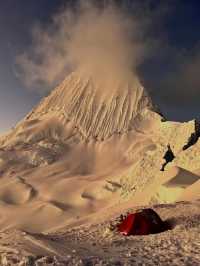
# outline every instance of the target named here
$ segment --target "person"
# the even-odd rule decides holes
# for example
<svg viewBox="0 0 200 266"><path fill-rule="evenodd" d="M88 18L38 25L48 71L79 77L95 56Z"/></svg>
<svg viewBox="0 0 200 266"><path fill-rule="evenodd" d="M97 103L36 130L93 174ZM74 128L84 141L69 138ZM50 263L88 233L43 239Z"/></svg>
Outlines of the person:
<svg viewBox="0 0 200 266"><path fill-rule="evenodd" d="M165 168L168 163L173 161L175 157L173 152L169 144L167 146L167 150L163 158L164 160L165 158L165 162L162 166L161 171L164 171Z"/></svg>

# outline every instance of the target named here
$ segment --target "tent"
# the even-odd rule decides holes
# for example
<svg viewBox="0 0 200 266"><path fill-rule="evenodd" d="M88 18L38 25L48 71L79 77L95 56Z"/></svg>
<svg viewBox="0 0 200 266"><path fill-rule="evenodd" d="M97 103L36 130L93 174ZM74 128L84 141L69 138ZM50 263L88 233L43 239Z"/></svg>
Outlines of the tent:
<svg viewBox="0 0 200 266"><path fill-rule="evenodd" d="M132 214L129 214L118 226L118 231L124 235L145 235L159 233L165 230L165 224L156 212L152 209L144 209Z"/></svg>

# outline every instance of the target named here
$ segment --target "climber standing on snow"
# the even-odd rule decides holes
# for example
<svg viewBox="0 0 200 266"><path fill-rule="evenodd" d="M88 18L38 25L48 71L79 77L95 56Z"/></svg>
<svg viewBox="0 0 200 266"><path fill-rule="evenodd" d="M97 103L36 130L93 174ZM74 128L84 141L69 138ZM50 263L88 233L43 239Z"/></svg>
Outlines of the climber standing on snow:
<svg viewBox="0 0 200 266"><path fill-rule="evenodd" d="M175 157L173 152L169 144L167 146L167 150L163 158L164 160L165 158L165 162L162 166L161 171L164 171L165 167L168 163L173 161Z"/></svg>

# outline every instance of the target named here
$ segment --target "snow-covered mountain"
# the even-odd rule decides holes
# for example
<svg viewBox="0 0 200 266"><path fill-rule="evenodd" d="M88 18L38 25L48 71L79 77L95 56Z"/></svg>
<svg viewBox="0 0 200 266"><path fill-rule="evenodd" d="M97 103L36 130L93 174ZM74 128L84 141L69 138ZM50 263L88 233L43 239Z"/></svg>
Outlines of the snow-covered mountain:
<svg viewBox="0 0 200 266"><path fill-rule="evenodd" d="M120 204L129 200L133 203L139 205L152 202L169 202L181 199L185 195L191 199L198 197L200 158L200 148L198 127L195 121L183 123L166 121L157 112L145 90L137 79L131 77L125 80L119 80L115 77L111 77L104 82L82 72L75 72L70 75L21 121L9 132L0 138L0 169L2 177L0 181L0 210L5 213L4 217L0 222L0 227L11 226L23 227L35 231L48 230L74 221L80 216L84 218L93 213L100 213L102 209ZM169 146L174 159L172 162L168 161ZM33 216L41 222L36 224L31 221ZM16 213L21 213L14 219ZM165 163L165 169L161 170Z"/></svg>

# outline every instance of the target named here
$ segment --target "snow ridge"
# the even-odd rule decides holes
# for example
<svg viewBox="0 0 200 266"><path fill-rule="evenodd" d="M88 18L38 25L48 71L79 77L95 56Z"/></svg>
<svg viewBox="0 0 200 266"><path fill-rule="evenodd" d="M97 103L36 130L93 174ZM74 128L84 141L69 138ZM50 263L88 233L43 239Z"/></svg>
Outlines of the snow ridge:
<svg viewBox="0 0 200 266"><path fill-rule="evenodd" d="M143 87L138 83L132 87L132 83L128 82L121 88L119 82L117 89L110 93L99 93L98 86L93 82L91 78L86 79L82 78L76 73L72 73L69 77L48 96L41 103L28 118L34 118L38 116L42 113L47 113L51 111L55 111L64 114L66 121L72 121L85 138L93 137L97 139L103 140L116 133L120 134L129 130L134 127L134 120L139 113L146 107L150 106L151 104L150 100L146 94Z"/></svg>

